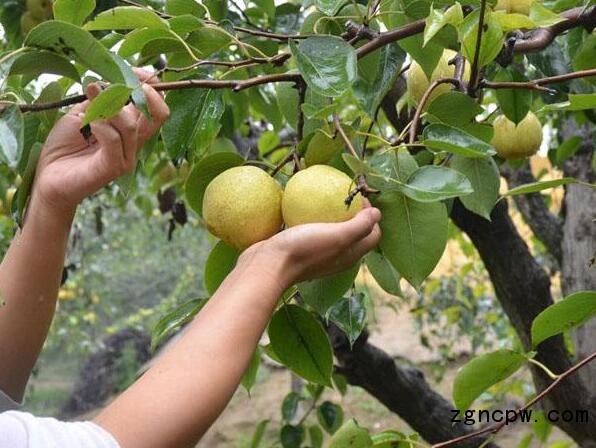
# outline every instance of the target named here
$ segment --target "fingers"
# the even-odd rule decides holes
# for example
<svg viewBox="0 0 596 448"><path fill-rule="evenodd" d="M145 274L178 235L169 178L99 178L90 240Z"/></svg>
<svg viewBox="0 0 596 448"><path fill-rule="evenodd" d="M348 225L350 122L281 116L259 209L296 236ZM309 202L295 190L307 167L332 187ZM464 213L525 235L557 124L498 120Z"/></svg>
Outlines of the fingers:
<svg viewBox="0 0 596 448"><path fill-rule="evenodd" d="M169 116L169 109L162 96L146 83L143 88L147 101L147 103L151 118L147 119L144 115L140 114L138 119L139 133L139 139L143 142L150 138L161 126Z"/></svg>
<svg viewBox="0 0 596 448"><path fill-rule="evenodd" d="M337 231L344 245L350 245L359 240L365 237L371 233L374 227L381 220L381 213L377 208L369 207L360 211L355 217L348 221L339 224L340 227Z"/></svg>
<svg viewBox="0 0 596 448"><path fill-rule="evenodd" d="M124 152L122 136L115 127L106 121L95 121L90 124L92 132L95 137L100 148L97 156L101 158L101 162L98 167L102 181L107 182L120 175L130 170L134 167L134 161L125 160L123 156Z"/></svg>
<svg viewBox="0 0 596 448"><path fill-rule="evenodd" d="M119 114L109 120L109 123L119 132L122 142L123 153L122 156L126 165L130 161L136 161L136 154L140 146L138 139L139 131L137 121L140 114L134 106L130 105L125 107Z"/></svg>
<svg viewBox="0 0 596 448"><path fill-rule="evenodd" d="M352 254L354 257L354 261L359 259L367 253L377 247L381 239L382 234L379 225L375 224L371 232L365 237L356 243L352 248Z"/></svg>

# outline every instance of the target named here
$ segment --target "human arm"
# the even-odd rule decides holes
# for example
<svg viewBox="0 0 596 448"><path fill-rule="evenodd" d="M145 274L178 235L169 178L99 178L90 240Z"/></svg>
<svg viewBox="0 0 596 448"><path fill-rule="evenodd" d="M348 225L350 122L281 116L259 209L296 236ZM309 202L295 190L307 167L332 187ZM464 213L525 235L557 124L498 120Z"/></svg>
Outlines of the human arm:
<svg viewBox="0 0 596 448"><path fill-rule="evenodd" d="M77 206L84 198L98 190L112 180L134 168L136 152L149 137L156 131L167 116L167 107L157 92L145 85L145 92L153 118L147 119L132 105L127 106L114 118L91 123L92 138L87 142L80 133L83 114L89 102L76 106L60 119L49 135L42 150L30 199L22 229L18 231L0 266L0 296L4 302L0 310L0 389L17 401L21 400L29 376L45 340L54 313L70 226ZM87 91L88 98L94 98L99 92L97 85L90 85Z"/></svg>
<svg viewBox="0 0 596 448"><path fill-rule="evenodd" d="M185 331L180 339L132 386L100 413L94 421L113 435L123 448L182 447L193 446L219 415L236 389L280 296L286 288L298 281L327 275L345 270L378 244L380 237L378 223L381 214L376 208L366 208L350 221L336 224L310 224L294 227L248 249L240 258L236 267Z"/></svg>

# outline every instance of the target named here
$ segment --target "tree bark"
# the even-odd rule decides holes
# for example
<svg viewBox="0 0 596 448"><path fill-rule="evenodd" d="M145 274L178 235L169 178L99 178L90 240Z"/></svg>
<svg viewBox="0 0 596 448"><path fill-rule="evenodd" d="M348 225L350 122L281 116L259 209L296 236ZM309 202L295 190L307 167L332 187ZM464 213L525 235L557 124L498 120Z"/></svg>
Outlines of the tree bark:
<svg viewBox="0 0 596 448"><path fill-rule="evenodd" d="M469 236L479 253L488 271L498 299L520 338L523 345L528 351L531 347L531 324L536 315L553 303L550 291L550 279L531 254L526 244L519 234L509 215L506 201L499 201L491 215L491 222L465 209L460 201L455 201L452 213L452 218L456 225ZM579 374L570 377L545 398L542 403L545 410L570 411L588 410L590 423L596 421L596 394L587 387ZM557 336L548 339L539 345L536 359L543 363L556 373L561 373L569 368L572 364L565 347L562 336ZM565 431L582 447L596 447L596 425L560 421L555 424ZM542 370L533 367L532 373L536 389L540 391L547 387L552 381Z"/></svg>
<svg viewBox="0 0 596 448"><path fill-rule="evenodd" d="M345 375L350 385L361 387L404 420L429 443L436 443L454 438L466 434L471 428L460 423L452 423L454 405L432 389L426 381L422 372L416 368L399 366L387 353L367 342L368 335L364 332L351 348L344 334L334 326L330 326L329 331L335 354L339 362L338 372ZM461 447L479 447L484 441L480 438L457 445ZM497 448L496 444L487 444L488 447Z"/></svg>
<svg viewBox="0 0 596 448"><path fill-rule="evenodd" d="M566 189L564 208L566 217L563 229L562 258L562 288L564 296L581 290L596 290L596 265L593 260L596 254L596 190L582 185L568 185ZM596 183L596 174L592 168L592 158L594 154L594 140L596 132L593 126L577 127L574 120L569 120L561 127L561 138L565 139L578 135L582 137L583 143L582 147L575 156L567 160L563 167L565 175L574 177L584 182ZM583 358L596 351L596 318L592 320L575 330L574 337L578 359ZM596 392L596 365L592 364L587 366L580 373L589 389Z"/></svg>

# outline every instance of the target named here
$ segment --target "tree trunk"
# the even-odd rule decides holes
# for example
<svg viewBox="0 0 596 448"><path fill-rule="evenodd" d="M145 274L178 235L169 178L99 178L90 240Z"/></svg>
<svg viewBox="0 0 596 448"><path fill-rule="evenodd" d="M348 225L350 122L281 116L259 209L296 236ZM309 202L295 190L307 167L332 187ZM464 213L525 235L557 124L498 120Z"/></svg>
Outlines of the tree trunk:
<svg viewBox="0 0 596 448"><path fill-rule="evenodd" d="M596 290L596 265L594 259L596 252L596 191L583 185L568 185L566 189L564 208L566 217L563 229L562 258L562 288L564 296L581 290ZM569 120L561 129L561 138L566 139L577 134L583 138L583 145L579 152L564 164L564 175L573 177L584 182L596 183L596 174L592 168L592 158L594 154L594 126L588 126L579 129L574 121ZM596 351L596 319L593 319L576 330L574 338L576 344L577 358L582 359ZM588 388L596 392L596 362L579 371Z"/></svg>
<svg viewBox="0 0 596 448"><path fill-rule="evenodd" d="M433 390L426 381L422 372L416 368L399 366L388 354L367 342L368 335L364 332L351 349L343 332L331 325L329 332L336 356L340 365L338 372L346 376L349 384L361 387L404 420L429 443L437 443L466 434L471 428L460 423L452 423L454 405ZM481 437L458 445L462 447L477 447L483 444ZM496 448L496 444L487 444L488 447Z"/></svg>
<svg viewBox="0 0 596 448"><path fill-rule="evenodd" d="M550 291L550 279L531 254L526 244L519 234L509 215L506 201L499 201L492 213L490 222L466 210L459 201L455 201L452 213L452 218L456 225L469 236L477 249L488 271L498 299L518 334L525 348L531 349L530 334L531 324L536 315L553 303ZM545 410L570 411L588 410L590 423L596 421L596 394L586 386L579 375L572 375L550 393L542 402ZM548 339L539 345L537 359L543 363L556 373L560 373L572 366L561 335ZM583 447L596 447L596 425L558 421L557 425L571 436ZM532 373L537 390L541 391L553 381L539 369L533 368Z"/></svg>

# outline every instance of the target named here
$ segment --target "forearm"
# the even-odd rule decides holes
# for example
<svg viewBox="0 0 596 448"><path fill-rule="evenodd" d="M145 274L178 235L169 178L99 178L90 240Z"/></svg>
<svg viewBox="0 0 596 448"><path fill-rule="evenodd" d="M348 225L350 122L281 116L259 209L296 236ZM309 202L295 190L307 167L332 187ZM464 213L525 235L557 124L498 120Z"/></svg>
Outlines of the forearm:
<svg viewBox="0 0 596 448"><path fill-rule="evenodd" d="M53 317L70 227L74 213L52 213L33 198L22 230L18 231L0 266L0 296L5 304L0 309L0 388L16 400L21 400L28 379L44 342Z"/></svg>
<svg viewBox="0 0 596 448"><path fill-rule="evenodd" d="M279 260L270 260L266 264L253 259L242 263L234 270L183 334L182 338L159 359L155 365L129 389L99 415L95 421L113 434L124 448L143 447L192 446L209 427L226 405L238 385L253 352L285 285L278 272L272 273L269 269L283 269Z"/></svg>

